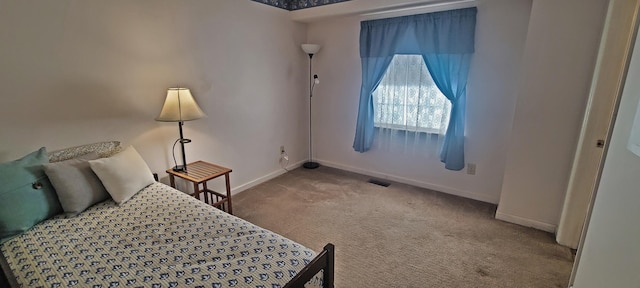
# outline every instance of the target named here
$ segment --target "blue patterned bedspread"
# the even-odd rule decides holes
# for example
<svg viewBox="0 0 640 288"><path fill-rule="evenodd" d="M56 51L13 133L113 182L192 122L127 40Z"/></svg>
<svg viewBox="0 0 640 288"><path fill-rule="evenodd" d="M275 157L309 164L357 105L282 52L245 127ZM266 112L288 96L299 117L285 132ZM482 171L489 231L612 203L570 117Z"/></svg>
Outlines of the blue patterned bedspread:
<svg viewBox="0 0 640 288"><path fill-rule="evenodd" d="M261 287L270 288L281 287L316 256L314 252L290 240L205 204L164 184L154 183L120 206L110 200L96 205L76 217L66 218L59 216L41 223L25 233L0 245L0 249L5 257L18 284L23 287L244 287ZM305 286L320 286L321 276L317 276Z"/></svg>

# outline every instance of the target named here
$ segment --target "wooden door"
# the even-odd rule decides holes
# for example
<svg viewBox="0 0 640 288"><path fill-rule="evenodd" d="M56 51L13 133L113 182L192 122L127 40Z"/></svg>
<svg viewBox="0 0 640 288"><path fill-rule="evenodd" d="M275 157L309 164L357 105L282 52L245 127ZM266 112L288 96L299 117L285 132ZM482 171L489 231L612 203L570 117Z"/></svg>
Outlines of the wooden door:
<svg viewBox="0 0 640 288"><path fill-rule="evenodd" d="M563 210L557 232L556 239L560 244L574 248L578 247L583 229L601 171L604 152L609 139L611 126L617 110L617 106L621 93L634 40L635 22L638 0L611 0L601 42L600 49L582 129L565 198Z"/></svg>

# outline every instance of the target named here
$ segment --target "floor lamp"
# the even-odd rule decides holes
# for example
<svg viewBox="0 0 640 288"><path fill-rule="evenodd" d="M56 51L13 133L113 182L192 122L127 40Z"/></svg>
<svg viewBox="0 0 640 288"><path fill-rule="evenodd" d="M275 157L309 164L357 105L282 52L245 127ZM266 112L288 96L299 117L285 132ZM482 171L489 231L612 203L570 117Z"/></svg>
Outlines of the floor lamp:
<svg viewBox="0 0 640 288"><path fill-rule="evenodd" d="M175 141L173 147L173 157L175 162L175 145L180 142L182 154L182 165L175 164L173 170L177 172L187 172L187 165L184 144L191 142L191 139L184 139L182 126L184 125L184 121L189 121L202 118L206 116L195 101L189 89L185 88L169 88L165 102L159 116L156 119L156 121L169 122L178 122L180 138Z"/></svg>
<svg viewBox="0 0 640 288"><path fill-rule="evenodd" d="M319 79L317 75L312 75L312 59L314 55L320 50L320 45L314 44L302 44L301 47L304 52L309 56L309 112L309 160L303 164L303 167L309 169L315 169L319 167L319 163L313 161L312 150L312 100L313 90L315 85L319 84Z"/></svg>

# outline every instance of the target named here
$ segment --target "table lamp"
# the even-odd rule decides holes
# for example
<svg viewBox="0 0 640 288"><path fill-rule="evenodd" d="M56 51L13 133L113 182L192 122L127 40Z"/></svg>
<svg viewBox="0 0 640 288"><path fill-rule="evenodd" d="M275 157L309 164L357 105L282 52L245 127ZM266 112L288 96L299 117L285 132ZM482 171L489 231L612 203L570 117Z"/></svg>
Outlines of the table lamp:
<svg viewBox="0 0 640 288"><path fill-rule="evenodd" d="M187 165L184 144L191 142L191 139L184 139L182 126L184 125L184 121L189 121L207 117L195 101L189 89L185 88L169 88L167 94L166 99L159 116L154 120L164 122L178 122L180 138L174 142L172 150L175 165L173 169L175 171L187 172ZM182 165L177 165L175 158L175 145L180 141L182 154Z"/></svg>

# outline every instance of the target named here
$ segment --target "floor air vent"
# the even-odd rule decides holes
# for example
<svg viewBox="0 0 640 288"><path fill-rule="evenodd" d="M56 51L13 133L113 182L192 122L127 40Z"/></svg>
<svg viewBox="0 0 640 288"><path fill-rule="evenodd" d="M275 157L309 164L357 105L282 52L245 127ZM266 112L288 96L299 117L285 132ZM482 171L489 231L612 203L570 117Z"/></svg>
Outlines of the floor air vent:
<svg viewBox="0 0 640 288"><path fill-rule="evenodd" d="M370 179L368 182L373 184L381 186L386 187L390 186L390 183L379 180L374 179Z"/></svg>

